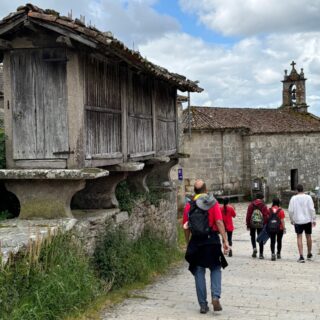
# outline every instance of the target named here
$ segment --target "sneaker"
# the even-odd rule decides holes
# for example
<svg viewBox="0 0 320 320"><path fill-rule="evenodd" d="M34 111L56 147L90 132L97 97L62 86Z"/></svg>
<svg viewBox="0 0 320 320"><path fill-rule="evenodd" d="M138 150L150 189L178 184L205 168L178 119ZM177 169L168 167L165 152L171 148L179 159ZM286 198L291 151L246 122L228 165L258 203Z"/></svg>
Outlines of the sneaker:
<svg viewBox="0 0 320 320"><path fill-rule="evenodd" d="M253 250L252 257L255 258L257 257L257 250L255 247Z"/></svg>
<svg viewBox="0 0 320 320"><path fill-rule="evenodd" d="M260 252L259 257L259 259L264 259L263 253L262 255Z"/></svg>
<svg viewBox="0 0 320 320"><path fill-rule="evenodd" d="M281 259L281 254L279 253L277 253L277 259Z"/></svg>
<svg viewBox="0 0 320 320"><path fill-rule="evenodd" d="M311 260L313 257L312 253L308 253L307 256L307 260Z"/></svg>
<svg viewBox="0 0 320 320"><path fill-rule="evenodd" d="M222 307L220 303L219 299L213 299L212 302L214 311L222 311Z"/></svg>
<svg viewBox="0 0 320 320"><path fill-rule="evenodd" d="M206 314L209 310L209 307L206 305L201 305L200 309L200 313L202 314Z"/></svg>
<svg viewBox="0 0 320 320"><path fill-rule="evenodd" d="M272 254L271 257L271 261L276 261L276 257L275 254Z"/></svg>
<svg viewBox="0 0 320 320"><path fill-rule="evenodd" d="M299 263L305 263L305 260L303 256L300 256L298 260L296 261Z"/></svg>
<svg viewBox="0 0 320 320"><path fill-rule="evenodd" d="M230 249L228 255L230 257L232 257L232 249Z"/></svg>

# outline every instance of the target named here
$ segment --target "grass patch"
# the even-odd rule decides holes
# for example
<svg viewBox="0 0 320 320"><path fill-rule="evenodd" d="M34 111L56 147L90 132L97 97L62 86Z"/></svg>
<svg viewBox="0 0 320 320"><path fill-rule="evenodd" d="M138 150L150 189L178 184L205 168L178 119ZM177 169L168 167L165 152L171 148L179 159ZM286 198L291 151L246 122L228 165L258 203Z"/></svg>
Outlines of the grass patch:
<svg viewBox="0 0 320 320"><path fill-rule="evenodd" d="M172 263L181 259L182 253L175 247L169 245L150 231L146 231L138 240L134 241L130 240L121 228L113 230L109 230L97 246L94 256L94 260L101 278L110 285L112 290L138 282L143 283L148 283L153 275L163 272Z"/></svg>
<svg viewBox="0 0 320 320"><path fill-rule="evenodd" d="M78 312L89 303L95 299L100 291L100 284L91 267L88 260L83 253L80 244L76 242L70 234L61 234L49 238L43 242L38 241L34 242L24 254L21 254L10 260L2 269L0 276L0 319L6 320L7 319L13 320L17 319L31 320L58 319L62 318L71 312L74 314Z"/></svg>

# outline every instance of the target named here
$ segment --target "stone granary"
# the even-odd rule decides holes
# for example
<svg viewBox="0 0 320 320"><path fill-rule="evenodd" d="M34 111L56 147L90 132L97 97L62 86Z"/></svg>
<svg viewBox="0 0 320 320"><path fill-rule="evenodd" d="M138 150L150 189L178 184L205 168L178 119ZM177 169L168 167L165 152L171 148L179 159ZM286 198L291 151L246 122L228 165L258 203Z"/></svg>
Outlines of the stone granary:
<svg viewBox="0 0 320 320"><path fill-rule="evenodd" d="M75 208L110 208L118 205L114 193L117 184L126 178L132 188L147 191L146 176L153 177L156 184L168 180L168 170L177 163L178 155L177 138L178 134L176 102L177 90L196 92L202 91L196 83L152 63L114 38L110 32L101 32L94 27L85 25L84 21L62 16L53 10L44 10L29 4L19 8L0 21L0 46L4 72L4 112L7 170L1 171L0 178L5 182L6 188L16 194L21 204L20 218L32 217L44 214L48 217L70 216L70 200ZM42 203L52 203L53 210L49 212L48 206ZM69 187L61 189L66 183Z"/></svg>
<svg viewBox="0 0 320 320"><path fill-rule="evenodd" d="M4 109L4 105L3 88L3 67L0 63L0 129L3 129L3 125Z"/></svg>
<svg viewBox="0 0 320 320"><path fill-rule="evenodd" d="M291 63L292 69L289 75L285 72L283 83L283 105L277 109L197 107L191 107L190 118L188 110L184 110L184 142L182 150L190 155L190 159L180 160L184 170L184 180L187 192L192 192L192 186L195 178L203 178L207 181L209 189L218 194L250 194L255 178L263 178L269 189L270 195L275 194L283 190L294 190L298 182L304 184L307 189L312 189L320 184L320 168L319 164L320 152L320 119L307 111L305 92L305 80L303 69L299 74L295 68L295 63ZM189 132L189 125L191 125L191 138Z"/></svg>

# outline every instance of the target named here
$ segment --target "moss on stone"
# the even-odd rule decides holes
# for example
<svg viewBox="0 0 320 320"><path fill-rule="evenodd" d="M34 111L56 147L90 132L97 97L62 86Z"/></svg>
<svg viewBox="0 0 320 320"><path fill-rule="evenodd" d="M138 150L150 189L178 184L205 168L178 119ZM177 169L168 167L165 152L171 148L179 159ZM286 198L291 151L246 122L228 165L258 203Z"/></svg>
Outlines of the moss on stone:
<svg viewBox="0 0 320 320"><path fill-rule="evenodd" d="M19 217L23 219L36 218L52 219L64 217L71 217L71 215L67 213L64 204L57 200L57 201L45 199L42 200L38 199L32 199L22 204L20 215Z"/></svg>

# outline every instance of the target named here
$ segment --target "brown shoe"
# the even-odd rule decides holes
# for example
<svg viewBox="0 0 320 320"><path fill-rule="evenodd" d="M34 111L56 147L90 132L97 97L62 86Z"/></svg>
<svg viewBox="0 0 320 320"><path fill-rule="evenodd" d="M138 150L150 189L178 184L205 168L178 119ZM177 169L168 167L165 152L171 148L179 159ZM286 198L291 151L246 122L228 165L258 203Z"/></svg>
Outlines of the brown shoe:
<svg viewBox="0 0 320 320"><path fill-rule="evenodd" d="M212 302L214 311L222 311L222 307L220 303L219 299L213 299Z"/></svg>

